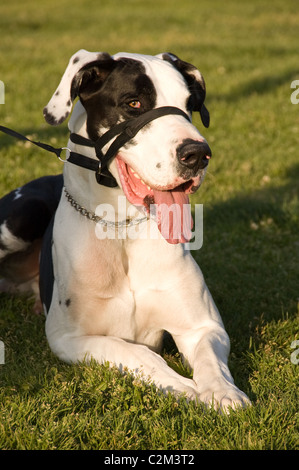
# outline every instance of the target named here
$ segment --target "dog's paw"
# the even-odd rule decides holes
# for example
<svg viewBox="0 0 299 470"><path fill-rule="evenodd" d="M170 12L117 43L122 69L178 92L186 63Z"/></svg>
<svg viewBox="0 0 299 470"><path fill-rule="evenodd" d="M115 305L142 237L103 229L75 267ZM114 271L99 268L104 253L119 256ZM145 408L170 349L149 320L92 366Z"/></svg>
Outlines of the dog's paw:
<svg viewBox="0 0 299 470"><path fill-rule="evenodd" d="M212 408L222 413L229 414L232 410L236 410L244 408L251 405L250 401L246 394L233 385L227 386L218 390L207 389L199 394L200 401L204 403L208 408Z"/></svg>

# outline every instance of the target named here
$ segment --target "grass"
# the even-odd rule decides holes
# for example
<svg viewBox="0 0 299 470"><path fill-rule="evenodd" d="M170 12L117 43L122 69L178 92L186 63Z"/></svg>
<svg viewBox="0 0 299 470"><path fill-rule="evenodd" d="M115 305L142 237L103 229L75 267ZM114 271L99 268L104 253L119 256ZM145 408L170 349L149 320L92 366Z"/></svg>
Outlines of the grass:
<svg viewBox="0 0 299 470"><path fill-rule="evenodd" d="M193 253L203 272L221 313L232 344L230 366L236 382L251 398L254 406L226 417L158 394L152 386L133 382L132 376L122 376L115 370L98 364L69 366L59 361L49 350L44 333L44 319L31 314L31 300L0 294L0 338L5 344L5 364L0 366L0 449L145 449L184 450L207 449L298 450L298 365L291 362L291 344L298 337L299 259L298 121L299 107L290 102L291 82L299 77L297 43L299 14L292 0L278 1L254 0L250 2L228 1L129 0L125 2L114 0L77 2L44 0L42 6L31 0L13 0L0 6L1 46L1 79L5 84L5 105L0 105L0 123L43 141L62 146L67 139L67 127L51 128L43 122L42 110L55 89L70 56L79 48L112 52L123 50L154 54L163 51L171 51L198 66L206 79L208 91L207 104L211 114L211 128L202 131L214 151L205 183L192 201L204 204L204 243L202 249ZM62 172L60 162L32 146L1 135L0 195L38 176ZM186 373L170 343L165 350L165 356L171 365ZM195 122L202 128L197 117Z"/></svg>

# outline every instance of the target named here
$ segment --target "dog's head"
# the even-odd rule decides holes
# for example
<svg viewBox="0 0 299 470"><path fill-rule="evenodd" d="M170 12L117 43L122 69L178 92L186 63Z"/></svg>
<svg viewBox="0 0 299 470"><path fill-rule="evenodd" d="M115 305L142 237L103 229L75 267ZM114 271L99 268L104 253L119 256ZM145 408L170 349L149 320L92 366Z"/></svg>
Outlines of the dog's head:
<svg viewBox="0 0 299 470"><path fill-rule="evenodd" d="M66 119L71 111L74 99L78 96L86 112L86 134L94 141L106 131L121 121L136 117L154 108L170 106L179 108L191 117L192 112L199 111L204 126L209 127L209 113L204 103L206 92L204 79L197 68L183 61L173 54L165 53L154 56L124 53L119 53L113 56L106 53L92 53L81 50L72 56L58 87L44 111L45 120L52 125L59 125ZM166 115L151 122L141 129L135 137L123 146L108 167L122 188L128 200L135 205L142 205L149 209L150 204L164 204L168 206L176 204L180 207L188 203L188 195L196 191L202 182L211 154L208 144L191 122L180 115Z"/></svg>

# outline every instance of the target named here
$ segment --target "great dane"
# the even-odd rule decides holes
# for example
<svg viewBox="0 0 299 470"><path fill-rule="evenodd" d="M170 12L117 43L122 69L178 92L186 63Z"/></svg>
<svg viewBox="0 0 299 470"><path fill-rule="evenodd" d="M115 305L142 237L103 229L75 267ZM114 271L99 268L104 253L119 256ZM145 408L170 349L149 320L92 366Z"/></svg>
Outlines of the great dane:
<svg viewBox="0 0 299 470"><path fill-rule="evenodd" d="M197 68L170 53L163 53L156 56L122 53L112 55L81 50L72 56L58 87L44 111L45 120L52 125L60 125L70 114L75 98L79 97L69 121L70 137L67 147L63 175L45 177L27 184L4 197L0 204L0 270L2 277L2 290L27 289L29 285L38 293L37 282L39 277L40 295L46 317L46 335L52 351L62 360L72 363L93 358L100 363L108 362L123 371L127 370L144 380L150 380L160 389L225 410L245 406L250 402L247 396L236 387L228 367L229 339L200 269L184 245L190 238L193 217L184 210L188 203L188 195L195 192L202 183L211 155L210 146L191 122L191 112L199 111L204 126L209 126L209 113L204 103L206 91L204 79ZM193 379L183 377L170 368L159 354L165 330L171 335L184 361L193 371Z"/></svg>

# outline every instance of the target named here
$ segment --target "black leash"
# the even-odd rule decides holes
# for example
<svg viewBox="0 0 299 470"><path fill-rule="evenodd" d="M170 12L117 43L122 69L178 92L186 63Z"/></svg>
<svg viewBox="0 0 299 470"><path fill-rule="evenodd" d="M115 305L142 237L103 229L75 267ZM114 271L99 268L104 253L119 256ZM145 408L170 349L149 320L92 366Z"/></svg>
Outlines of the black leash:
<svg viewBox="0 0 299 470"><path fill-rule="evenodd" d="M98 183L109 187L115 187L118 185L116 180L107 168L108 162L118 153L119 149L132 139L146 124L160 117L171 114L180 115L189 121L189 116L179 108L168 106L156 108L144 113L137 117L126 120L114 126L95 141L89 139L74 133L70 133L70 140L74 143L80 145L94 148L98 159L96 160L81 154L72 151L66 147L56 148L48 144L34 141L15 131L0 125L0 131L19 139L28 141L47 151L54 153L62 162L69 162L84 168L95 172ZM117 137L112 143L104 155L102 149L113 137ZM69 157L65 160L61 158L61 153L65 150L69 152Z"/></svg>
<svg viewBox="0 0 299 470"><path fill-rule="evenodd" d="M3 126L0 126L0 131L9 135L16 138L23 140L28 141L50 152L55 153L58 158L60 158L61 152L65 149L63 148L58 148L60 149L55 148L50 145L43 143L30 140L30 139L23 135L13 130Z"/></svg>
<svg viewBox="0 0 299 470"><path fill-rule="evenodd" d="M55 154L62 162L69 162L86 169L88 169L98 173L100 166L100 162L94 159L90 158L86 156L72 151L66 147L56 148L48 144L40 142L34 141L19 133L13 130L3 126L0 126L0 131L7 134L11 136L22 140L27 141L45 150ZM101 184L110 187L116 187L117 183L115 179L108 170L104 169L101 173L102 179ZM67 160L63 159L60 154L65 151L69 151L69 156Z"/></svg>

